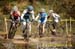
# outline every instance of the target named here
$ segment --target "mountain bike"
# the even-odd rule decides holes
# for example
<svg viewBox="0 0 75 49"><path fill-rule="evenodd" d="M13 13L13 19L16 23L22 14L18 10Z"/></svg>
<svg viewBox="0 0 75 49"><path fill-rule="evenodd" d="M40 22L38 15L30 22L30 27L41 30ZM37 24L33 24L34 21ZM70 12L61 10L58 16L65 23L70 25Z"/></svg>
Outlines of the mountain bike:
<svg viewBox="0 0 75 49"><path fill-rule="evenodd" d="M51 32L51 34L55 36L55 35L61 33L62 35L64 31L64 27L58 24L56 25L54 23L50 22L47 22L46 25L47 31L49 35L49 32ZM54 24L55 25L55 29L54 26Z"/></svg>
<svg viewBox="0 0 75 49"><path fill-rule="evenodd" d="M13 21L11 20L10 28L8 33L8 37L9 39L13 39L15 35L17 28L17 23L18 25L17 21Z"/></svg>
<svg viewBox="0 0 75 49"><path fill-rule="evenodd" d="M52 25L52 23L48 21L46 23L45 29L46 27L47 35L48 36L50 36L50 32L53 36L54 35L56 34L54 33L51 25Z"/></svg>
<svg viewBox="0 0 75 49"><path fill-rule="evenodd" d="M39 26L39 34L40 38L44 36L43 31L43 25L42 22Z"/></svg>
<svg viewBox="0 0 75 49"><path fill-rule="evenodd" d="M27 22L25 26L24 25L23 34L24 38L27 42L29 39L29 24Z"/></svg>

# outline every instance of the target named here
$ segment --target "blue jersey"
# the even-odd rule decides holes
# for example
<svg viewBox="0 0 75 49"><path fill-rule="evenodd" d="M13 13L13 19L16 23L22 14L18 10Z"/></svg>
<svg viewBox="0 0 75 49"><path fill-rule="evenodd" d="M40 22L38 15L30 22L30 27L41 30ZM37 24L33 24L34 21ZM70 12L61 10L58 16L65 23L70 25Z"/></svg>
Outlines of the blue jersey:
<svg viewBox="0 0 75 49"><path fill-rule="evenodd" d="M41 12L40 15L40 21L43 22L47 16L47 13L43 12Z"/></svg>

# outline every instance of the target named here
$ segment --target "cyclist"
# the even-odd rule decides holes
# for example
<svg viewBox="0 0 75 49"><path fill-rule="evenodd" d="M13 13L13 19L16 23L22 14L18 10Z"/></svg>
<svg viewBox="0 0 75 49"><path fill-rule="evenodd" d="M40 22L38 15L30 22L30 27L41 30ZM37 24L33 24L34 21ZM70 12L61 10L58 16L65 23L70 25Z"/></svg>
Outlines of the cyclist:
<svg viewBox="0 0 75 49"><path fill-rule="evenodd" d="M20 11L19 11L17 6L14 6L12 10L11 11L10 16L11 14L11 20L16 21L20 19Z"/></svg>
<svg viewBox="0 0 75 49"><path fill-rule="evenodd" d="M23 24L22 28L23 26L23 32L24 34L26 23L28 25L29 29L29 33L30 35L28 36L31 36L31 21L35 20L34 19L34 10L33 6L28 6L27 9L24 10L21 16L22 26Z"/></svg>
<svg viewBox="0 0 75 49"><path fill-rule="evenodd" d="M53 20L53 25L52 23L53 28L53 32L56 32L56 30L58 27L59 22L60 20L60 16L52 10L49 10L49 16L52 16Z"/></svg>
<svg viewBox="0 0 75 49"><path fill-rule="evenodd" d="M35 19L36 21L39 17L40 19L38 21L38 28L42 23L42 30L41 34L43 34L39 37L42 37L45 31L45 26L47 19L47 14L44 8L40 8L42 9L40 11ZM39 27L39 29L40 29L40 28ZM40 34L40 33L39 32L39 34Z"/></svg>
<svg viewBox="0 0 75 49"><path fill-rule="evenodd" d="M20 21L20 11L19 11L17 6L14 6L11 11L10 13L11 25L9 30L9 34L11 34L11 30L13 26L13 24L17 29L17 26L16 26L19 21ZM12 35L8 35L8 38L12 38L10 36ZM14 24L15 24L16 25L14 25ZM16 32L16 31L15 30L15 32Z"/></svg>

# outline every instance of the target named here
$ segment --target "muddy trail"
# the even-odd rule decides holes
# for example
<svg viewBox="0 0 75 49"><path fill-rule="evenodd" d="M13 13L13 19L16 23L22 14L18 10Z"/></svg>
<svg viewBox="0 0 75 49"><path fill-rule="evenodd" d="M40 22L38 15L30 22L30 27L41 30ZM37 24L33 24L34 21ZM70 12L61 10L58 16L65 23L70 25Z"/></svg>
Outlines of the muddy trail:
<svg viewBox="0 0 75 49"><path fill-rule="evenodd" d="M15 39L0 39L0 43L3 45L4 49L5 49L5 48L8 49L47 49L45 48L50 49L72 49L71 46L72 48L71 41L71 37L63 36L64 37L60 36L54 36L46 37L38 38L40 37L32 38L34 37L29 38L29 41L25 41L23 37L21 35L17 35L13 38ZM3 49L3 48L0 47L0 49Z"/></svg>

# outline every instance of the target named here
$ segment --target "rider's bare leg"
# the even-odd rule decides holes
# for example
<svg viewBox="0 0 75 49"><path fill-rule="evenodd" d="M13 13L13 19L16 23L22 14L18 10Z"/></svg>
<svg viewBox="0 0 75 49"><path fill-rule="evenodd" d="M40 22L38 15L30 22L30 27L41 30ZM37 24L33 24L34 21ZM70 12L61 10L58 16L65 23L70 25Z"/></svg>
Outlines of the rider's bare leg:
<svg viewBox="0 0 75 49"><path fill-rule="evenodd" d="M22 22L22 29L23 33L24 33L26 25L26 22Z"/></svg>
<svg viewBox="0 0 75 49"><path fill-rule="evenodd" d="M28 23L29 29L29 36L31 36L31 22Z"/></svg>
<svg viewBox="0 0 75 49"><path fill-rule="evenodd" d="M43 24L43 28L42 32L44 35L45 29L45 24Z"/></svg>
<svg viewBox="0 0 75 49"><path fill-rule="evenodd" d="M39 28L40 24L39 22L37 28Z"/></svg>

